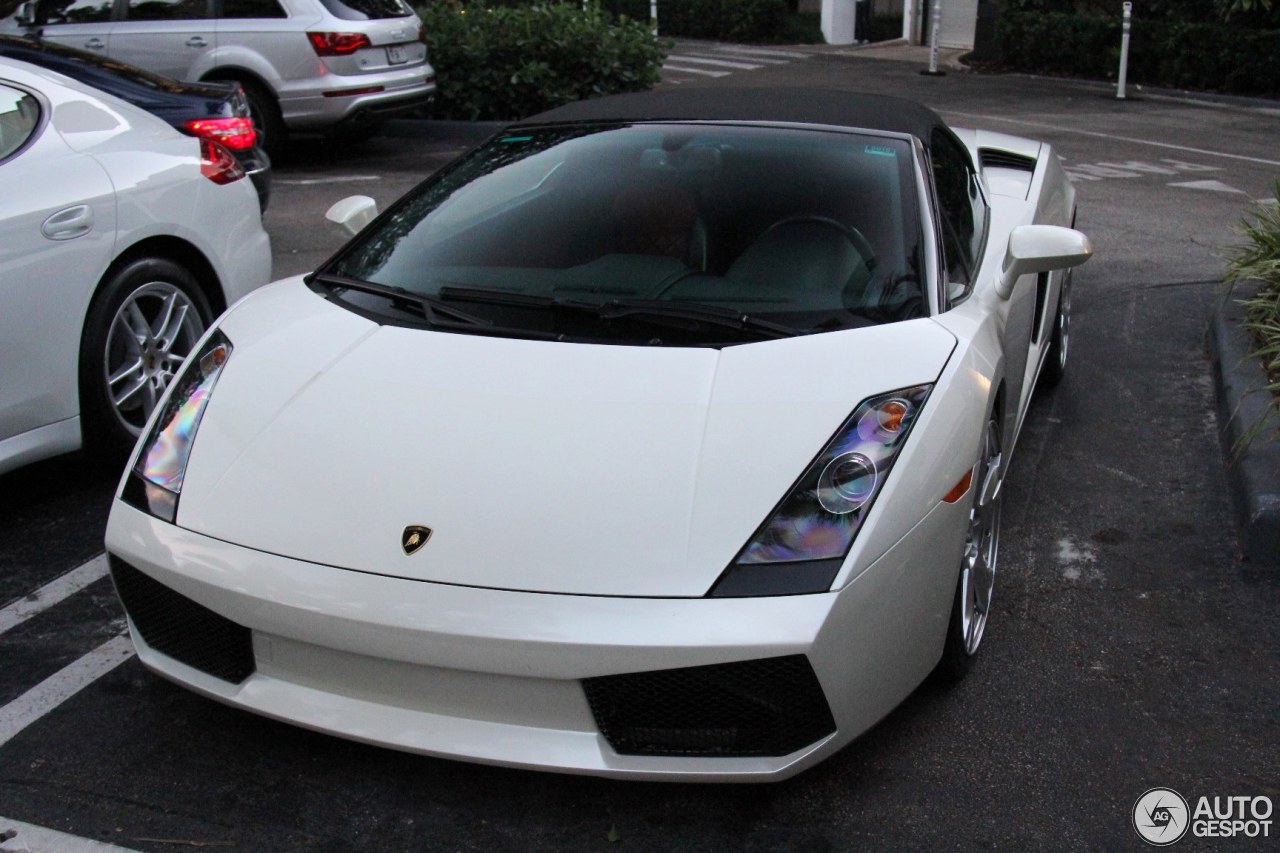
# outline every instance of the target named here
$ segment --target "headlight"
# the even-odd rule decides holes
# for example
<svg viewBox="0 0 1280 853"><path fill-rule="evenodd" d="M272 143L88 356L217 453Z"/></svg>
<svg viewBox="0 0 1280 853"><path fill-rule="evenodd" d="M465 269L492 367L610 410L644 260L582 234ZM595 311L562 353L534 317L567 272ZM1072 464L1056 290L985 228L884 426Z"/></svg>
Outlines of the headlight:
<svg viewBox="0 0 1280 853"><path fill-rule="evenodd" d="M921 385L873 397L862 402L756 532L711 589L709 596L726 597L815 593L829 589L905 441L907 435L932 386Z"/></svg>
<svg viewBox="0 0 1280 853"><path fill-rule="evenodd" d="M122 496L124 501L171 524L176 517L176 511L194 438L212 391L232 350L231 342L219 331L215 331L196 355L185 364L175 380L170 394L139 450L135 464L126 481Z"/></svg>

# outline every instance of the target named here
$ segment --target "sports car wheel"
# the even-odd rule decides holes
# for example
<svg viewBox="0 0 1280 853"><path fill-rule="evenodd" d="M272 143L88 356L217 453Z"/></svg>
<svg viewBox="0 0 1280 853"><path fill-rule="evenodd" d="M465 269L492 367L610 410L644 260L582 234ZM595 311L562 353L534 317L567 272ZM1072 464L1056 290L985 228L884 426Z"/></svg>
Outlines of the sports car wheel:
<svg viewBox="0 0 1280 853"><path fill-rule="evenodd" d="M130 262L110 276L90 307L82 340L80 358L81 409L86 443L113 462L132 446L185 357L190 353L213 317L209 304L194 277L181 266L167 259L145 258Z"/></svg>
<svg viewBox="0 0 1280 853"><path fill-rule="evenodd" d="M1055 317L1050 346L1042 373L1042 380L1048 388L1058 385L1064 377L1069 348L1070 316L1072 271L1068 270L1064 273L1061 285L1057 312Z"/></svg>
<svg viewBox="0 0 1280 853"><path fill-rule="evenodd" d="M939 667L940 674L955 679L966 673L981 642L989 613L997 565L1001 516L1001 489L1003 474L1003 461L1001 431L998 420L993 416L987 423L982 450L977 463L974 495L944 652Z"/></svg>

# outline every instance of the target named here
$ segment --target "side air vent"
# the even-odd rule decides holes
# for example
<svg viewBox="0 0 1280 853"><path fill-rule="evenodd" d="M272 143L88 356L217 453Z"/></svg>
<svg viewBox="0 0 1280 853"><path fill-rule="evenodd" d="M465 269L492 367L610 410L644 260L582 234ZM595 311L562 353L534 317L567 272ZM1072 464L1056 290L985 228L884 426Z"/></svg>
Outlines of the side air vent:
<svg viewBox="0 0 1280 853"><path fill-rule="evenodd" d="M984 148L979 151L981 168L1002 168L1033 172L1037 161L1033 158L997 149Z"/></svg>

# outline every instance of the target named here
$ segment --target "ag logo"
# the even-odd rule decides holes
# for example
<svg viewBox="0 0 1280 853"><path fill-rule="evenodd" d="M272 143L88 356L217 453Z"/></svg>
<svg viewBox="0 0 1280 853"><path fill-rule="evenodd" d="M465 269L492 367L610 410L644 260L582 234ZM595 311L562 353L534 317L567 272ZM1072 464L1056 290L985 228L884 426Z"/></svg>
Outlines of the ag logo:
<svg viewBox="0 0 1280 853"><path fill-rule="evenodd" d="M1134 828L1142 839L1155 846L1168 846L1180 840L1187 831L1190 821L1190 814L1186 800L1173 790L1165 788L1154 788L1145 792L1135 803L1132 818Z"/></svg>
<svg viewBox="0 0 1280 853"><path fill-rule="evenodd" d="M412 555L422 548L432 536L432 530L424 526L411 525L406 527L402 534L401 544L406 555Z"/></svg>

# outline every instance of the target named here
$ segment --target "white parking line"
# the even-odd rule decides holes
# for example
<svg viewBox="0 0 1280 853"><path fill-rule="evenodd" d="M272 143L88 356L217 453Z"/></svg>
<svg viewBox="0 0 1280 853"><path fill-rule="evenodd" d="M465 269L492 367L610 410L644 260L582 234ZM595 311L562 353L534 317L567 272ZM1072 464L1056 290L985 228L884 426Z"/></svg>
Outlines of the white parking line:
<svg viewBox="0 0 1280 853"><path fill-rule="evenodd" d="M740 46L733 46L731 47L722 47L718 48L719 51L728 53L778 57L783 57L791 59L807 59L812 55L805 53L778 49L762 48L752 48Z"/></svg>
<svg viewBox="0 0 1280 853"><path fill-rule="evenodd" d="M1231 194L1245 194L1245 191L1236 188L1216 180L1206 180L1202 181L1178 182L1168 183L1168 186L1219 192Z"/></svg>
<svg viewBox="0 0 1280 853"><path fill-rule="evenodd" d="M680 62L693 63L699 65L707 65L732 68L742 70L756 70L765 66L758 64L752 64L722 60L682 54L672 54L667 58L676 60Z"/></svg>
<svg viewBox="0 0 1280 853"><path fill-rule="evenodd" d="M719 77L728 76L733 72L725 71L714 71L702 69L688 68L663 64L663 71L670 71L708 76L717 78Z"/></svg>
<svg viewBox="0 0 1280 853"><path fill-rule="evenodd" d="M1136 144L1145 145L1266 165L1280 167L1280 161L1254 157L1149 140L1055 125L1042 122L1014 119L999 116L964 113L940 108L939 112L967 119L977 119L983 121L993 121L1041 128L1059 132L1070 133Z"/></svg>
<svg viewBox="0 0 1280 853"><path fill-rule="evenodd" d="M756 63L761 63L767 65L786 65L791 64L794 60L782 58L766 57L750 54L744 54L734 51L721 48L717 51L722 55L737 59L750 61Z"/></svg>
<svg viewBox="0 0 1280 853"><path fill-rule="evenodd" d="M45 715L87 686L133 656L133 644L126 633L114 637L83 657L60 670L0 709L0 747Z"/></svg>
<svg viewBox="0 0 1280 853"><path fill-rule="evenodd" d="M135 853L132 850L107 843L79 837L55 830L0 816L0 853L27 851L31 853Z"/></svg>
<svg viewBox="0 0 1280 853"><path fill-rule="evenodd" d="M79 567L65 574L28 595L11 603L0 610L0 634L5 633L28 619L51 607L107 575L108 569L106 555L102 554Z"/></svg>

